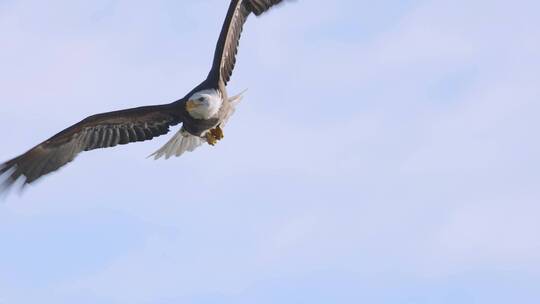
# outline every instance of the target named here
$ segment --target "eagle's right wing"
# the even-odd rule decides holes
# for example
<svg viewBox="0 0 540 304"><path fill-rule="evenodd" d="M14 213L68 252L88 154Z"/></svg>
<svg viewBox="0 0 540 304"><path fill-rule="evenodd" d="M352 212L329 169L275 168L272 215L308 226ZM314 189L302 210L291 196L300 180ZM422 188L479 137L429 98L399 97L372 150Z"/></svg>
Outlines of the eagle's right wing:
<svg viewBox="0 0 540 304"><path fill-rule="evenodd" d="M60 168L73 160L81 152L95 149L112 147L133 142L148 140L169 132L169 127L181 122L178 112L174 110L174 104L169 105L149 106L130 109L106 113L91 116L59 133L21 155L0 165L0 176L5 179L0 185L0 193L9 189L20 177L24 177L23 186L33 182L43 176Z"/></svg>

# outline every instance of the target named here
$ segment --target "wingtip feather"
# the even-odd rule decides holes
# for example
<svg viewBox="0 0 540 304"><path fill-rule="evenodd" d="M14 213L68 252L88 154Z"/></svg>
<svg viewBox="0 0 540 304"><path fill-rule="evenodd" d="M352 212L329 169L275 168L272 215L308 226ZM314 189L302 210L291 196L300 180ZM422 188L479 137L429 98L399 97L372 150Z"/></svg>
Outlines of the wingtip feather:
<svg viewBox="0 0 540 304"><path fill-rule="evenodd" d="M12 189L13 191L14 186L20 179L22 176L24 179L24 176L18 172L18 171L15 159L4 163L0 165L0 199L5 199L10 193ZM21 183L20 188L23 188L26 183L26 179ZM23 190L19 189L19 193Z"/></svg>

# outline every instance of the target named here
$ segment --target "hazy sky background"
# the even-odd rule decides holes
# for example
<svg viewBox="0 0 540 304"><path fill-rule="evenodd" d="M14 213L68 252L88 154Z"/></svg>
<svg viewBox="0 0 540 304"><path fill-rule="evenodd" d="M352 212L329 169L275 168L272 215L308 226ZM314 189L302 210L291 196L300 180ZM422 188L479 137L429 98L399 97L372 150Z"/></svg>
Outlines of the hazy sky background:
<svg viewBox="0 0 540 304"><path fill-rule="evenodd" d="M169 138L81 154L77 161L32 187L21 197L14 195L0 205L0 304L142 303L149 304L190 303L343 303L398 304L539 303L540 261L540 82L540 1L530 1L301 0L274 10L260 19L251 18L245 28L236 69L229 88L232 94L248 88L244 101L226 129L225 138L215 147L204 147L180 158L157 162L145 159ZM136 106L171 102L183 96L207 74L228 0L155 1L65 0L35 1L0 0L0 89L2 144L0 160L7 160L90 114Z"/></svg>

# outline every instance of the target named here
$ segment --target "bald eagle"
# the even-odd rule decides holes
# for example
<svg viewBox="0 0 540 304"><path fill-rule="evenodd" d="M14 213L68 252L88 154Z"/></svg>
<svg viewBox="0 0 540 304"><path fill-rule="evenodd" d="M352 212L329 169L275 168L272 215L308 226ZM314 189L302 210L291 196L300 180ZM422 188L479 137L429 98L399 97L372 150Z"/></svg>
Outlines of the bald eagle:
<svg viewBox="0 0 540 304"><path fill-rule="evenodd" d="M107 148L134 142L145 141L169 133L171 126L182 124L181 129L161 148L151 155L156 159L182 155L185 151L192 151L204 143L214 145L223 138L223 127L234 112L238 102L243 98L241 94L229 97L226 87L231 77L235 64L242 28L250 14L260 16L271 8L283 2L283 0L232 0L229 7L215 50L212 66L206 79L182 98L169 104L147 106L93 115L62 131L34 147L25 153L0 165L0 175L2 182L0 186L0 194L10 189L18 179L23 179L21 189L49 173L54 172L75 159L80 152L103 148Z"/></svg>

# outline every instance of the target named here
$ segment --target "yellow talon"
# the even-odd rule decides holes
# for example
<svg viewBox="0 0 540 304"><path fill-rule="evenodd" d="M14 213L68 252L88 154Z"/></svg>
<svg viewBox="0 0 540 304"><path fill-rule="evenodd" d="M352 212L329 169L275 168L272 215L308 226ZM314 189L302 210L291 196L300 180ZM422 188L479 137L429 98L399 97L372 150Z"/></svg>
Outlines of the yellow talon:
<svg viewBox="0 0 540 304"><path fill-rule="evenodd" d="M216 140L218 140L218 141L224 138L224 134L223 131L219 125L217 127L211 130L210 131Z"/></svg>
<svg viewBox="0 0 540 304"><path fill-rule="evenodd" d="M215 127L217 128L211 129L206 133L205 137L208 143L209 144L213 146L220 140L224 138L223 130L222 130L220 126Z"/></svg>
<svg viewBox="0 0 540 304"><path fill-rule="evenodd" d="M213 135L211 131L209 132L207 132L205 136L207 141L209 145L214 146L217 142L218 141L214 135Z"/></svg>

